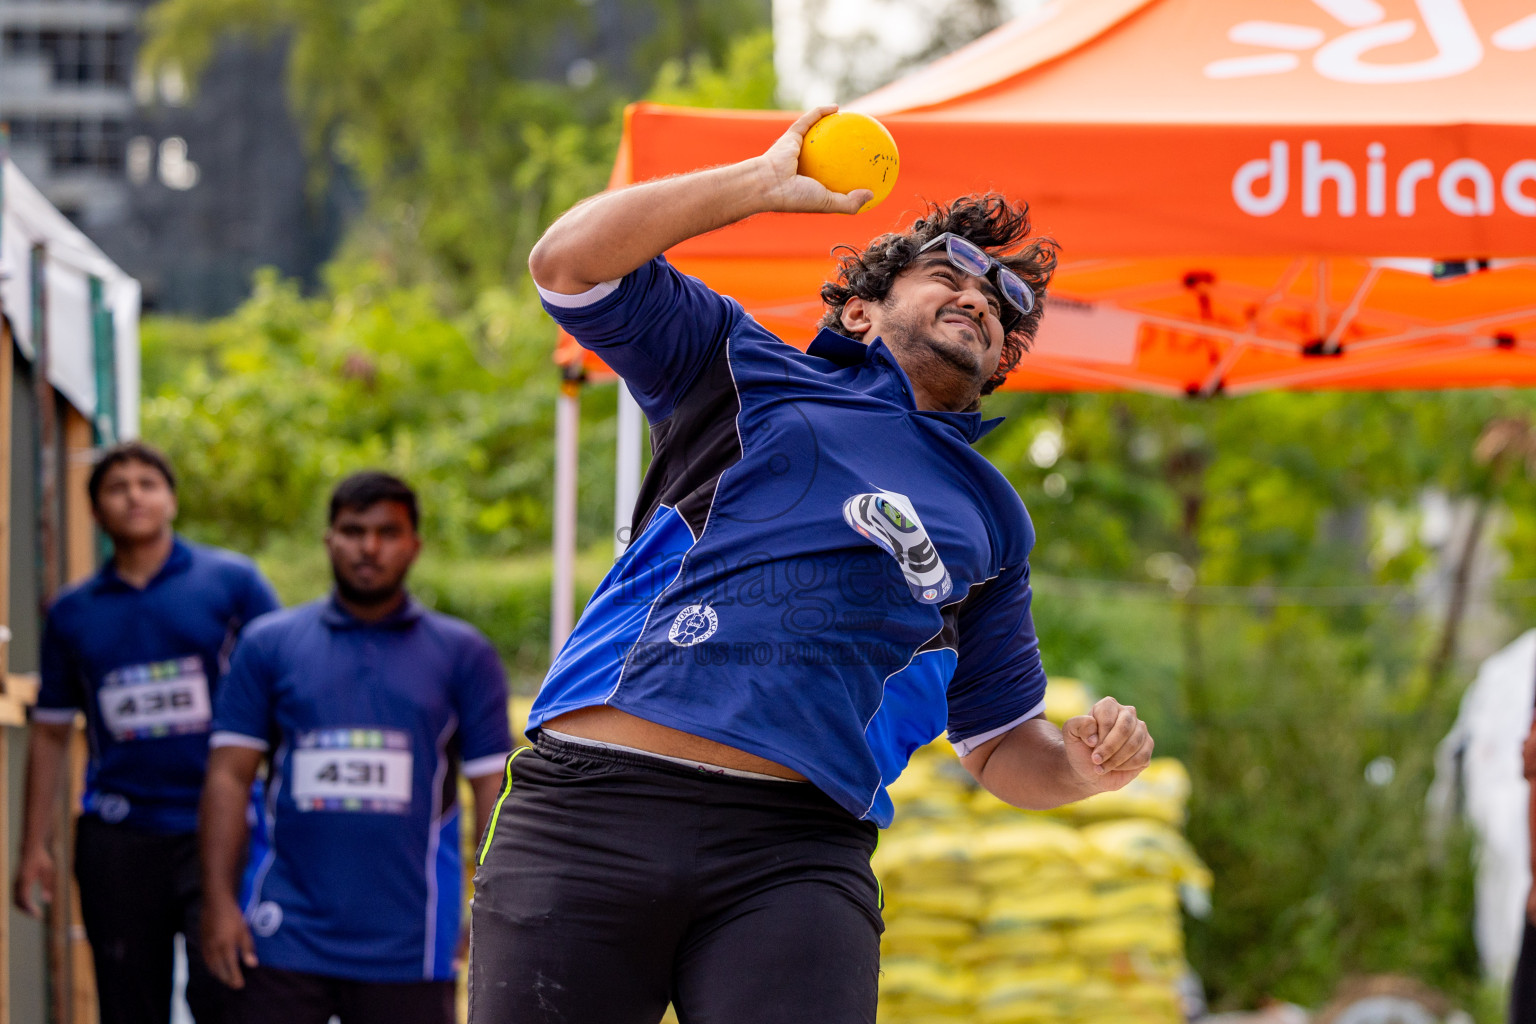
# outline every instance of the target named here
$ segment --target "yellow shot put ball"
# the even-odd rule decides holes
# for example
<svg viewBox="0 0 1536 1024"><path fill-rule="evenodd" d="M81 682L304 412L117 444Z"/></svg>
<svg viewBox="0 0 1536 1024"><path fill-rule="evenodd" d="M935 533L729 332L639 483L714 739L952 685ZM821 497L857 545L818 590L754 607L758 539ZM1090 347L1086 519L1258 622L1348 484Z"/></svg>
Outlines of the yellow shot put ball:
<svg viewBox="0 0 1536 1024"><path fill-rule="evenodd" d="M838 111L816 122L806 133L799 158L798 172L817 181L832 191L845 194L861 188L872 190L874 196L859 211L864 212L883 201L893 189L899 170L899 156L895 140L881 123L868 115Z"/></svg>

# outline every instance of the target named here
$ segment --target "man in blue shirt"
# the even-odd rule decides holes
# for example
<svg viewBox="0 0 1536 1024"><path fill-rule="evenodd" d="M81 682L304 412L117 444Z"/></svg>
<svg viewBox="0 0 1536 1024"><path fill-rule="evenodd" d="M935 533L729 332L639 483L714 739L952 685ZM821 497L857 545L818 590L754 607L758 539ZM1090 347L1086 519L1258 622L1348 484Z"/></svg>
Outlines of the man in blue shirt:
<svg viewBox="0 0 1536 1024"><path fill-rule="evenodd" d="M855 213L871 193L835 194L795 171L805 131L832 107L807 113L761 158L595 196L567 212L535 246L529 267L551 315L623 377L651 422L654 456L636 507L631 546L600 586L550 670L528 722L536 747L510 759L500 805L481 850L472 921L470 1016L474 1024L574 1021L655 1024L670 1000L683 1021L874 1021L881 899L867 859L893 811L887 789L914 750L946 730L966 766L989 791L1018 806L1049 807L1126 785L1149 761L1153 744L1133 709L1108 698L1060 730L1043 718L1044 675L1030 613L1028 556L1035 534L1017 493L970 445L989 428L976 410L1033 338L1056 257L1052 242L1030 238L1027 210L996 195L964 197L842 259L838 280L824 287L825 327L806 353L782 343L731 301L672 268L659 254L684 240L766 210Z"/></svg>
<svg viewBox="0 0 1536 1024"><path fill-rule="evenodd" d="M332 595L269 617L243 637L217 701L208 780L200 809L205 897L204 954L216 976L241 991L232 1008L236 1024L325 1024L334 1014L345 1024L452 1024L463 876L457 791L461 774L473 789L477 831L484 828L511 745L505 676L493 646L468 624L421 607L405 590L405 578L420 549L416 495L398 478L369 471L345 479L332 495L326 543L336 584ZM268 850L255 867L245 908L238 903L247 832L242 801L264 757L269 761L265 807Z"/></svg>
<svg viewBox="0 0 1536 1024"><path fill-rule="evenodd" d="M249 560L229 552L187 543L174 535L175 474L163 454L138 441L105 450L94 466L88 485L93 514L114 548L112 557L95 576L60 593L48 612L42 646L40 689L30 728L25 836L14 886L14 902L28 914L40 914L33 888L52 899L55 873L50 851L53 805L75 715L84 712L91 751L75 850L82 914L92 949L102 1024L168 1022L171 1011L174 936L186 935L189 965L187 1001L200 1024L219 1021L227 991L208 974L198 954L199 890L195 839L197 803L206 768L211 703L237 634L254 618L279 607L274 593Z"/></svg>

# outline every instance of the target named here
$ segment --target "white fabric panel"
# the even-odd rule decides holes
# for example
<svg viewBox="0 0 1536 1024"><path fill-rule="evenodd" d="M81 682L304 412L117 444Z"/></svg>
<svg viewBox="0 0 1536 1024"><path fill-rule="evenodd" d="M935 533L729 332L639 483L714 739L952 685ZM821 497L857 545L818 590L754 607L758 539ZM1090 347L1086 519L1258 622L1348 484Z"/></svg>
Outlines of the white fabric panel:
<svg viewBox="0 0 1536 1024"><path fill-rule="evenodd" d="M595 303L617 290L621 280L602 282L583 292L574 294L560 293L548 290L534 282L538 293L548 304L562 308L582 308Z"/></svg>
<svg viewBox="0 0 1536 1024"><path fill-rule="evenodd" d="M0 298L22 351L29 357L33 354L31 314L31 251L39 243L45 247L51 358L50 381L80 412L94 419L96 400L93 335L90 316L89 278L95 276L103 283L103 300L112 313L115 329L119 432L125 437L135 436L138 429L139 369L138 328L141 288L63 215L26 179L11 161L3 164L3 209L0 213Z"/></svg>
<svg viewBox="0 0 1536 1024"><path fill-rule="evenodd" d="M15 221L30 243L46 242L51 258L64 262L86 273L108 280L124 276L124 272L44 197L10 161L4 163L4 196L7 222Z"/></svg>
<svg viewBox="0 0 1536 1024"><path fill-rule="evenodd" d="M224 747L237 747L265 752L269 749L269 744L266 740L231 731L216 731L210 734L209 749L218 749Z"/></svg>
<svg viewBox="0 0 1536 1024"><path fill-rule="evenodd" d="M45 273L49 351L49 380L69 403L89 416L94 414L97 398L94 371L94 341L92 323L89 279L87 275L65 263L53 260L50 256Z"/></svg>
<svg viewBox="0 0 1536 1024"><path fill-rule="evenodd" d="M1464 810L1479 839L1474 932L1486 976L1502 984L1510 978L1519 953L1527 893L1531 885L1527 815L1528 788L1522 772L1522 745L1532 722L1533 697L1536 693L1536 630L1531 630L1485 661L1464 696L1456 723L1437 749L1435 782L1429 797L1431 806L1449 804L1458 786L1462 790Z"/></svg>
<svg viewBox="0 0 1536 1024"><path fill-rule="evenodd" d="M476 779L491 775L499 775L503 773L510 751L500 753L466 761L461 765L460 772L467 779Z"/></svg>
<svg viewBox="0 0 1536 1024"><path fill-rule="evenodd" d="M31 343L31 241L20 221L12 217L8 202L5 206L3 221L0 225L0 305L11 324L14 337L22 352L29 358L34 354ZM7 175L5 184L8 193L11 179Z"/></svg>
<svg viewBox="0 0 1536 1024"><path fill-rule="evenodd" d="M114 337L116 353L116 370L119 440L139 437L139 406L141 382L141 358L139 334L139 322L141 307L141 284L135 279L123 275L108 287L106 297L114 319Z"/></svg>
<svg viewBox="0 0 1536 1024"><path fill-rule="evenodd" d="M1084 303L1052 295L1048 302L1048 313L1041 322L1038 334L1030 350L1031 355L1056 356L1119 365L1131 365L1135 361L1137 338L1142 321L1139 315L1110 305Z"/></svg>
<svg viewBox="0 0 1536 1024"><path fill-rule="evenodd" d="M1045 703L1043 698L1034 708L1007 724L962 740L951 740L952 745L958 756L965 757L987 742L1012 730L1027 721L1045 713Z"/></svg>

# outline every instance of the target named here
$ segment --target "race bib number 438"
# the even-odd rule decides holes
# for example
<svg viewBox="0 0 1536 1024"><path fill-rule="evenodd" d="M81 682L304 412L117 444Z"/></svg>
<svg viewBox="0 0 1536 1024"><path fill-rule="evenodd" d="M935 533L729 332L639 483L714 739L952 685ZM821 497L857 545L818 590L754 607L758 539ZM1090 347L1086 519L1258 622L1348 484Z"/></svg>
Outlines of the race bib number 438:
<svg viewBox="0 0 1536 1024"><path fill-rule="evenodd" d="M119 741L134 740L208 731L211 718L211 706L208 683L201 659L195 655L182 658L120 668L105 676L98 692L98 702L105 728Z"/></svg>
<svg viewBox="0 0 1536 1024"><path fill-rule="evenodd" d="M291 794L300 810L319 810L406 813L410 810L413 782L413 760L408 733L398 730L368 729L331 729L299 733L291 757Z"/></svg>

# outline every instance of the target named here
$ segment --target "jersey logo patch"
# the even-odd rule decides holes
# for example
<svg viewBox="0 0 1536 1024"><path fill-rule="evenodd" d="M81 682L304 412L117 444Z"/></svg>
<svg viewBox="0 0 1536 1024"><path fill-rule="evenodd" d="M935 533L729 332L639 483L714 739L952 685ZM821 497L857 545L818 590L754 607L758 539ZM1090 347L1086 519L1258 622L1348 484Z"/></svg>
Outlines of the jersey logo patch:
<svg viewBox="0 0 1536 1024"><path fill-rule="evenodd" d="M250 923L252 931L257 935L263 937L269 937L275 934L281 926L283 918L283 913L280 905L272 901L264 901L257 906L250 915Z"/></svg>
<svg viewBox="0 0 1536 1024"><path fill-rule="evenodd" d="M95 811L103 821L109 823L118 823L124 821L128 816L131 810L130 800L120 795L114 794L104 794L95 801Z"/></svg>
<svg viewBox="0 0 1536 1024"><path fill-rule="evenodd" d="M717 632L719 623L717 613L707 605L694 604L685 607L676 615L668 633L668 640L678 647L689 647L706 641Z"/></svg>
<svg viewBox="0 0 1536 1024"><path fill-rule="evenodd" d="M896 560L915 599L923 604L939 604L949 597L953 589L952 580L908 497L894 492L879 491L853 495L843 503L843 518L856 532L875 543Z"/></svg>

